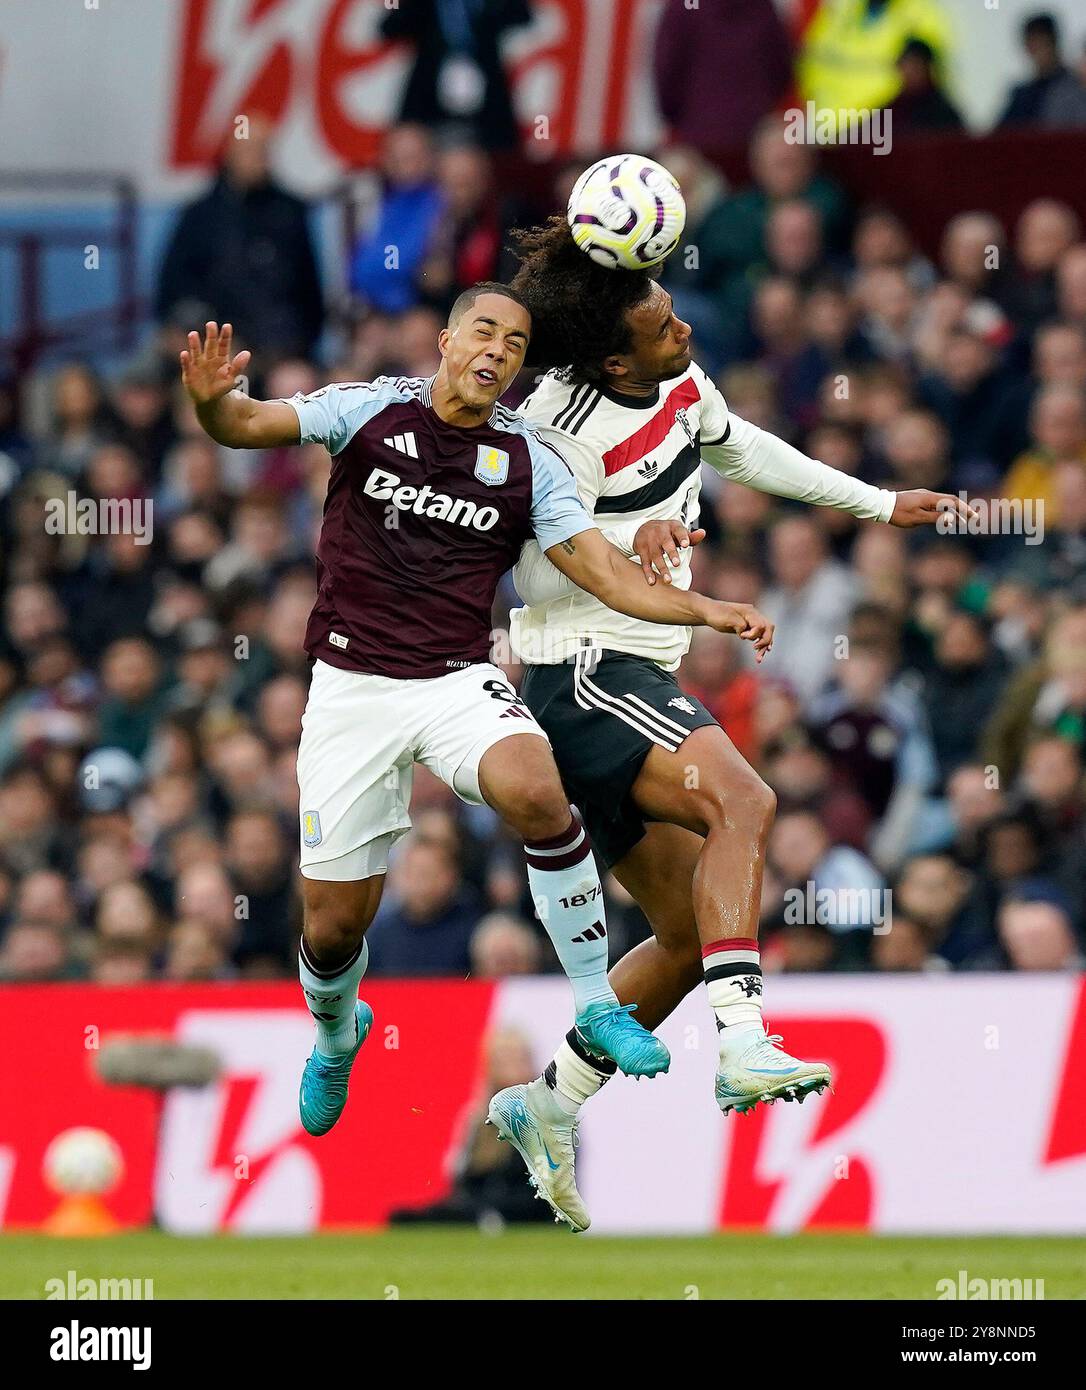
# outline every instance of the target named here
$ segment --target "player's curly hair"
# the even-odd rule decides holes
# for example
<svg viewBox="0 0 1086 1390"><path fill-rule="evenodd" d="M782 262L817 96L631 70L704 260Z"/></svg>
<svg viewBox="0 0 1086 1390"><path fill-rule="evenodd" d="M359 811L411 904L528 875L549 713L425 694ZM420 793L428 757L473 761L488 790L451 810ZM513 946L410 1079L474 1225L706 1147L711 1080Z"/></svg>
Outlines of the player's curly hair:
<svg viewBox="0 0 1086 1390"><path fill-rule="evenodd" d="M513 249L521 264L511 283L532 314L532 334L527 356L528 364L542 369L557 368L570 380L598 382L604 379L603 362L610 355L629 351L633 339L624 318L628 310L642 303L652 290L653 278L646 272L608 269L597 264L575 244L564 216L555 214L540 226L512 231Z"/></svg>

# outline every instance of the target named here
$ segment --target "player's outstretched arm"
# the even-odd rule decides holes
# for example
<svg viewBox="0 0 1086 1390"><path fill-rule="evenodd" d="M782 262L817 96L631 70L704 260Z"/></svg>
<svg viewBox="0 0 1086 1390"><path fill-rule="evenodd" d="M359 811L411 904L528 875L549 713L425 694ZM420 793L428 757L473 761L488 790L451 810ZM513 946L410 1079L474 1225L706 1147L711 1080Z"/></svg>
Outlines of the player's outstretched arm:
<svg viewBox="0 0 1086 1390"><path fill-rule="evenodd" d="M236 389L251 357L251 352L243 351L231 358L232 326L209 321L206 325L204 342L196 331L188 334L188 348L180 353L182 381L195 406L200 425L218 443L233 448L266 448L300 443L299 417L291 405L282 401L257 401Z"/></svg>
<svg viewBox="0 0 1086 1390"><path fill-rule="evenodd" d="M810 504L843 510L861 519L876 520L904 528L934 524L940 514L948 511L966 522L975 510L959 497L923 489L895 492L881 489L809 457L781 439L733 414L729 416L728 435L720 443L702 446L702 458L725 477L760 491Z"/></svg>
<svg viewBox="0 0 1086 1390"><path fill-rule="evenodd" d="M711 599L698 593L661 585L649 586L639 567L631 564L627 556L607 540L598 529L591 528L547 549L546 554L551 563L576 584L614 610L635 618L663 624L686 626L708 626L720 632L734 634L754 643L760 661L772 646L774 626L751 605Z"/></svg>

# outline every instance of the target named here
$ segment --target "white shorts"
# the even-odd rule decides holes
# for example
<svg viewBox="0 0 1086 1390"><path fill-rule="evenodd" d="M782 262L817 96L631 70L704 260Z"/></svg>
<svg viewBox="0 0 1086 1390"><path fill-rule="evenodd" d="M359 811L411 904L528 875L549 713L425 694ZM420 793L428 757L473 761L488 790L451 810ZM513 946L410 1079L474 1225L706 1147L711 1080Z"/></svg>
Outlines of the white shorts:
<svg viewBox="0 0 1086 1390"><path fill-rule="evenodd" d="M307 878L330 881L355 881L386 872L390 847L408 830L413 762L425 765L468 803L481 804L478 768L484 753L499 740L521 732L547 738L501 670L490 664L477 664L433 679L396 679L341 670L317 659L303 719L297 766L300 791L301 871Z"/></svg>

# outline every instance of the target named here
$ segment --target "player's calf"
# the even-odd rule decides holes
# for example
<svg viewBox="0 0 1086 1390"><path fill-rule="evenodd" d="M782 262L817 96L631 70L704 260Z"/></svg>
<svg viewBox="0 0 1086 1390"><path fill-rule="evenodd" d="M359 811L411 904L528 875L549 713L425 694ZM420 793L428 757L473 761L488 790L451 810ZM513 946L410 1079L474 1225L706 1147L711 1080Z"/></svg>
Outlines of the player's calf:
<svg viewBox="0 0 1086 1390"><path fill-rule="evenodd" d="M339 883L305 879L304 884L306 929L299 947L299 977L306 1003L316 1026L316 1043L303 1071L298 1104L303 1125L309 1134L323 1135L338 1121L347 1100L349 1078L353 1063L372 1026L373 1013L358 997L358 987L368 965L368 951L364 935L380 898L381 878Z"/></svg>
<svg viewBox="0 0 1086 1390"><path fill-rule="evenodd" d="M631 1075L653 1075L667 1068L670 1059L666 1048L634 1020L630 1008L622 1008L608 980L608 948L603 890L591 847L580 821L571 812L547 743L541 737L526 735L502 740L489 749L480 763L479 782L485 798L513 828L523 833L530 886L537 914L544 925L574 993L576 1021L586 1046ZM544 827L553 832L556 822L560 831L538 838L527 832Z"/></svg>
<svg viewBox="0 0 1086 1390"><path fill-rule="evenodd" d="M658 822L669 822L702 837L692 864L688 860L693 847L678 843L675 852L683 861L682 880L672 893L683 897L688 876L695 922L679 926L674 938L680 943L695 931L701 943L706 990L718 1033L717 1099L723 1111L746 1110L762 1101L801 1098L830 1084L830 1073L825 1064L800 1062L776 1046L781 1039L767 1037L762 1017L762 975L757 931L762 865L776 802L775 795L716 725L697 728L685 739L680 756L657 747L649 752L634 787L638 808ZM626 883L644 907L657 872L651 859L642 870L636 860L626 865ZM624 984L625 997L640 998L644 988L632 979ZM689 765L698 767L700 776L691 783Z"/></svg>

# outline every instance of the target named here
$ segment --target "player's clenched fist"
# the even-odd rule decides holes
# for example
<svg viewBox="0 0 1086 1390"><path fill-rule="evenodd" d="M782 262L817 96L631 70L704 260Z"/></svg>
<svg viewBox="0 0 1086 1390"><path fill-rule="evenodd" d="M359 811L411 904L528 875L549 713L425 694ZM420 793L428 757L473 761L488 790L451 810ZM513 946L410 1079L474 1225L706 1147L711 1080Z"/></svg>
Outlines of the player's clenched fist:
<svg viewBox="0 0 1086 1390"><path fill-rule="evenodd" d="M190 396L198 406L216 401L235 389L251 357L250 351L242 351L231 359L232 325L226 322L221 328L213 321L208 321L205 327L205 338L202 344L199 333L191 331L188 335L188 349L181 351L180 356L183 383Z"/></svg>
<svg viewBox="0 0 1086 1390"><path fill-rule="evenodd" d="M738 635L742 640L753 642L757 655L756 659L760 662L772 647L775 629L774 624L750 604L719 601L712 605L708 615L708 625L718 631Z"/></svg>

